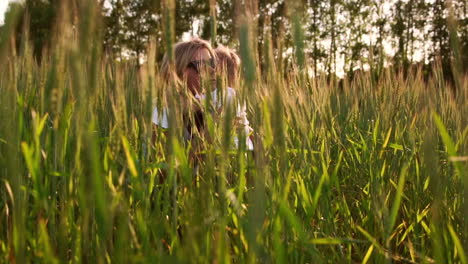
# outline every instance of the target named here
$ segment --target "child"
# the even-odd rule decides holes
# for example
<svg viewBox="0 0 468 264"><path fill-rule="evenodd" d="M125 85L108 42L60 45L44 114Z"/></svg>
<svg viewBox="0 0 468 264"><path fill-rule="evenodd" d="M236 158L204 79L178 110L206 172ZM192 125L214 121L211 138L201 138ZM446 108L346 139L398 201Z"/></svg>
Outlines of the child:
<svg viewBox="0 0 468 264"><path fill-rule="evenodd" d="M222 75L226 77L228 87L227 89L228 93L226 94L231 94L235 95L235 92L233 88L237 86L239 78L239 70L241 61L239 57L233 50L228 48L224 46L220 46L215 49L215 53L217 58L217 69ZM252 134L253 130L249 125L245 109L245 104L241 104L243 105L238 105L236 113L235 125L241 133L245 133L246 139L246 146L248 150L253 150ZM234 139L236 146L238 146L238 139L236 136Z"/></svg>

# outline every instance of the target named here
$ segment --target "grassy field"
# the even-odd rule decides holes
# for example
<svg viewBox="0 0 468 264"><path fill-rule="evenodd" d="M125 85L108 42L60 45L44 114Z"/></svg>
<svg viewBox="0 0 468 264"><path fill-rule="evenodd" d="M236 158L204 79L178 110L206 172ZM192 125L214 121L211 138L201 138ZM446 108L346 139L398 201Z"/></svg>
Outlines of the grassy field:
<svg viewBox="0 0 468 264"><path fill-rule="evenodd" d="M415 70L406 76L391 69L383 70L379 79L367 73L360 73L353 80L331 81L324 78L312 79L300 72L301 66L285 75L279 74L271 64L266 74L259 75L244 34L240 38L245 80L238 90L239 97L246 100L249 117L256 141L253 155L243 148L233 149L228 146L233 132L230 113L217 120L207 118L209 140L201 142L205 155L203 163L195 171L190 160L190 152L176 129L170 129L167 138L161 134L152 146L151 110L166 95L175 110L182 102L172 87L161 80L153 57L155 46L149 48L149 62L139 69L133 63L118 63L104 56L94 30L86 16L78 34L65 30L41 63L35 62L25 41L14 54L8 43L1 43L0 50L0 250L0 263L256 263L467 263L468 237L468 76L457 76L457 88L449 87L442 77L441 69L435 64L431 78L424 80L421 70ZM168 178L161 185L157 177L163 168Z"/></svg>

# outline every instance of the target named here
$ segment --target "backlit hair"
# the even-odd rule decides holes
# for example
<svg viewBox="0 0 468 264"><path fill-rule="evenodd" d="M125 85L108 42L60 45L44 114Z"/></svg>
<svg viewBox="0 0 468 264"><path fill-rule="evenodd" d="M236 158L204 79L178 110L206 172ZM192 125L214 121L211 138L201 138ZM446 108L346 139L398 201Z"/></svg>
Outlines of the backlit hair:
<svg viewBox="0 0 468 264"><path fill-rule="evenodd" d="M227 74L228 81L228 85L232 87L234 84L237 77L241 61L240 60L239 56L231 49L227 47L220 45L215 50L216 55L218 60L219 70Z"/></svg>
<svg viewBox="0 0 468 264"><path fill-rule="evenodd" d="M174 65L175 69L173 70L170 69L169 57L167 53L164 56L161 67L161 73L163 77L167 80L174 78L178 81L182 81L184 78L184 74L185 70L190 62L194 60L197 60L196 56L200 50L206 49L209 53L212 58L215 59L216 55L209 42L198 38L194 38L188 41L183 41L175 44L174 49Z"/></svg>

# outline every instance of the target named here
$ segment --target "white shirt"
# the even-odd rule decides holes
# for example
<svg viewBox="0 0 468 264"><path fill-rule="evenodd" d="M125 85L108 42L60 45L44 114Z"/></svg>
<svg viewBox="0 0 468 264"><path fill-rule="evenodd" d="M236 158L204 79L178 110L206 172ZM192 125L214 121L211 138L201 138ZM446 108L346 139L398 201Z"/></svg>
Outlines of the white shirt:
<svg viewBox="0 0 468 264"><path fill-rule="evenodd" d="M246 138L246 148L249 150L253 150L253 143L249 136L252 130L252 129L249 125L249 123L245 109L245 105L238 105L236 111L236 116L238 120L244 127ZM152 115L152 123L156 125L166 129L169 127L168 116L168 109L164 108L161 115L156 107L154 107ZM212 93L212 101L214 106L218 109L222 107L222 101L218 99L218 93L216 88ZM235 94L235 90L229 87L227 88L226 101L230 103L234 102ZM206 96L205 94L198 94L194 97L202 101L205 100ZM234 142L237 149L239 142L237 137L238 136L234 136Z"/></svg>

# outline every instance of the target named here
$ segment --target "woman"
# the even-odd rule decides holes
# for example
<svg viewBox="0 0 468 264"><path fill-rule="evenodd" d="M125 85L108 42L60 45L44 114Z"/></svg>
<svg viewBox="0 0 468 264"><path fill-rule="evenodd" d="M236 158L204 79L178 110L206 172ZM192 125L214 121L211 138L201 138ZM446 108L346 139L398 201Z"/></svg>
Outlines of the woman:
<svg viewBox="0 0 468 264"><path fill-rule="evenodd" d="M204 93L202 86L202 76L207 77L208 83L214 86L216 82L215 75L215 66L216 58L213 50L208 42L200 39L195 38L189 41L181 42L177 43L174 48L174 69L171 69L171 65L167 54L164 56L161 68L161 72L164 79L169 83L171 82L178 89L173 96L184 98L182 113L184 116L184 139L189 140L193 134L192 124L195 123L195 127L200 131L203 127L203 120L202 111L200 106L195 99L201 98ZM166 106L161 112L157 107L153 109L152 121L155 128L169 129L169 110ZM189 91L184 90L185 88Z"/></svg>
<svg viewBox="0 0 468 264"><path fill-rule="evenodd" d="M216 89L216 70L217 60L216 53L208 42L201 39L195 38L191 40L177 43L174 48L174 69L171 68L167 54L165 56L161 68L161 72L164 78L168 81L173 80L176 87L183 88L178 90L176 96L179 96L186 101L181 103L183 120L182 121L184 129L183 134L185 142L192 141L195 136L198 138L204 134L204 113L203 109L207 98L206 90L211 90L210 98L212 113L217 114L221 113L223 104L234 103L235 92L232 88L228 88L224 94L222 90ZM155 129L168 129L170 125L169 118L169 108L162 108L162 111L156 107L153 111L152 120ZM238 107L235 127L249 128L245 112ZM240 60L236 57L238 62L233 77L237 76L237 70ZM246 144L248 149L253 149L251 142ZM228 80L235 80L228 75ZM235 145L239 144L235 138ZM184 90L184 86L189 91Z"/></svg>

